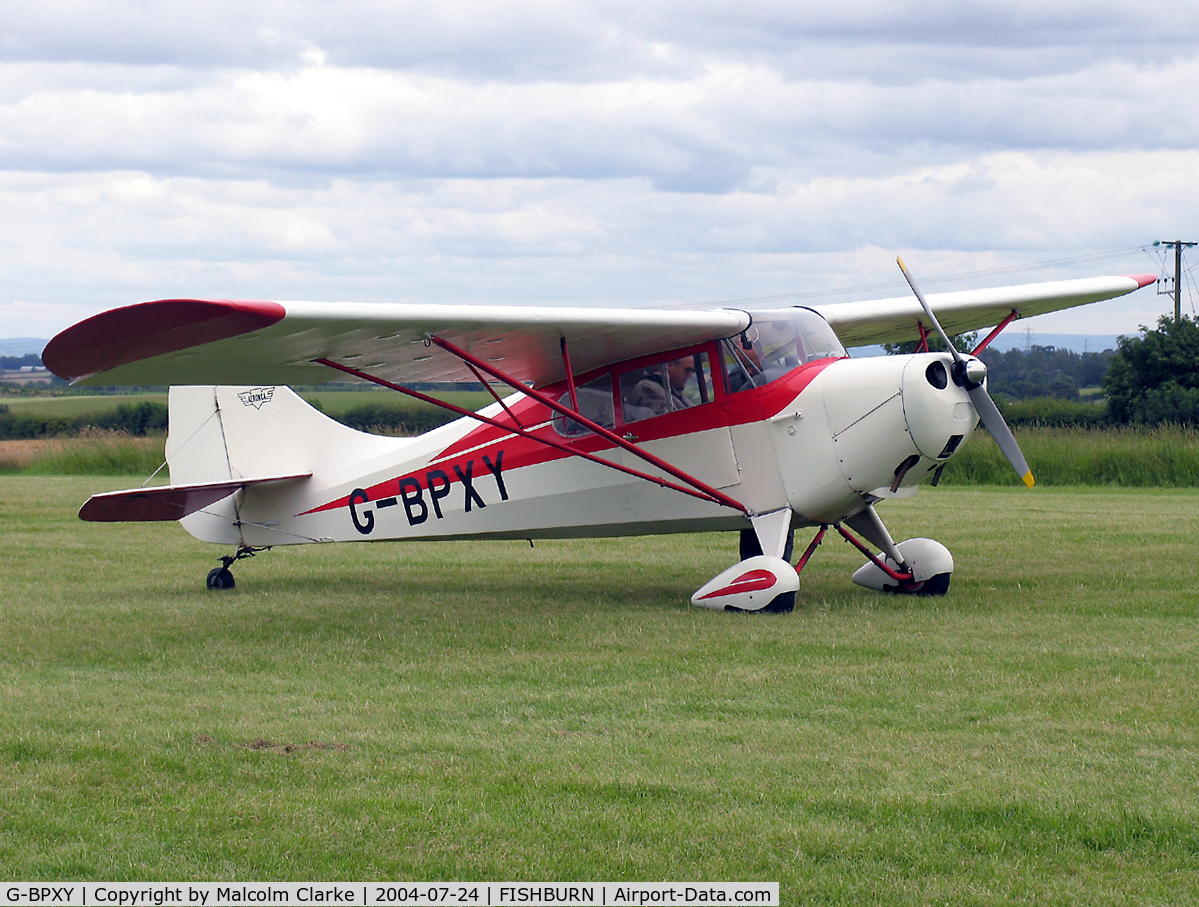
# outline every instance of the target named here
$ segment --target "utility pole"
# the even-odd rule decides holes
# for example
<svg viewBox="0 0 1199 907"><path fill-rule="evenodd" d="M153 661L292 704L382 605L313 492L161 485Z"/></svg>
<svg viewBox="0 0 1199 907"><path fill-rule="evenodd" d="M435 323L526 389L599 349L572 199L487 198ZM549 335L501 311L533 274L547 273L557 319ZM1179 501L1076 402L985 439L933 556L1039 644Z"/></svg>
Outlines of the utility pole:
<svg viewBox="0 0 1199 907"><path fill-rule="evenodd" d="M1177 324L1181 318L1181 260L1183 248L1196 246L1197 242L1184 242L1180 240L1155 242L1154 246L1173 248L1175 253L1174 286L1173 292L1174 300L1174 319Z"/></svg>

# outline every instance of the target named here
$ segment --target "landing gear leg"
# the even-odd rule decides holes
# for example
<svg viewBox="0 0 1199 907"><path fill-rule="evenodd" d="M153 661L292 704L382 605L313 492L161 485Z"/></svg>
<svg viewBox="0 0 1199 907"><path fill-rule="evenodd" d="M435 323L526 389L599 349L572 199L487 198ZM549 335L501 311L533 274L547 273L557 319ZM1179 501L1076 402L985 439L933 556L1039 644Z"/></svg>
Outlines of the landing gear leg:
<svg viewBox="0 0 1199 907"><path fill-rule="evenodd" d="M241 545L233 556L221 556L222 566L215 568L208 573L206 581L207 588L211 590L226 590L235 588L235 581L230 568L236 561L254 556L260 552L270 550L269 547L255 548Z"/></svg>
<svg viewBox="0 0 1199 907"><path fill-rule="evenodd" d="M741 560L764 554L756 533L753 529L740 531L739 550ZM790 529L782 558L789 561L792 556L794 544L794 531Z"/></svg>

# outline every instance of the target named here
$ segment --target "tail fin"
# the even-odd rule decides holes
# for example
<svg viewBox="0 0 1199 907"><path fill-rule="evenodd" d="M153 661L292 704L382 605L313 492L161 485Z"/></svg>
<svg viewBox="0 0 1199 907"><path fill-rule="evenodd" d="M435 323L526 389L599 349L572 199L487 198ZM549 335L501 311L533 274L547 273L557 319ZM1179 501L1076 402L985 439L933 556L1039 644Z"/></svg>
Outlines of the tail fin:
<svg viewBox="0 0 1199 907"><path fill-rule="evenodd" d="M314 476L308 480L326 482L354 464L405 445L410 439L385 438L355 431L318 412L288 387L172 386L169 398L169 435L165 449L172 485L214 485L266 477ZM238 507L242 494L235 493L183 518L182 524L193 535L202 540L227 544L243 543Z"/></svg>

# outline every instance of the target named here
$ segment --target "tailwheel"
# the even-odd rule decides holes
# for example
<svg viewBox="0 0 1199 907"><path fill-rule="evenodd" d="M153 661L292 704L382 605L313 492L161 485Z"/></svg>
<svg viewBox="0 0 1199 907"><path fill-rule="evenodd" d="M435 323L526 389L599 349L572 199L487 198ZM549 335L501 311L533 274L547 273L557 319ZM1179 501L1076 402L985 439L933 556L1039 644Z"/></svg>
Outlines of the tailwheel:
<svg viewBox="0 0 1199 907"><path fill-rule="evenodd" d="M207 588L211 590L223 590L235 588L235 581L231 571L226 567L218 567L210 571L207 576Z"/></svg>
<svg viewBox="0 0 1199 907"><path fill-rule="evenodd" d="M222 566L212 569L208 574L206 580L207 588L211 590L227 590L235 588L235 581L230 567L239 560L252 557L260 552L270 550L269 547L254 548L247 546L241 546L234 555L221 557Z"/></svg>

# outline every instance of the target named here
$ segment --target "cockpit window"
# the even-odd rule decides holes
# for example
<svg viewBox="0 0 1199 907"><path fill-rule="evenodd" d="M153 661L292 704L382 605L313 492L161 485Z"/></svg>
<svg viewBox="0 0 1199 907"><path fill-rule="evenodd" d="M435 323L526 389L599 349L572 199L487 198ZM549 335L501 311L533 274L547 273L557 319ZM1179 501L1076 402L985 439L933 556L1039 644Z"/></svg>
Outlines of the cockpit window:
<svg viewBox="0 0 1199 907"><path fill-rule="evenodd" d="M606 373L575 389L580 414L604 428L614 428L614 414L611 375ZM591 430L575 420L565 416L557 412L553 418L553 426L558 433L566 437L576 437L591 434ZM569 391L560 395L558 403L567 408L572 407Z"/></svg>
<svg viewBox="0 0 1199 907"><path fill-rule="evenodd" d="M734 392L769 383L802 364L821 359L846 357L847 353L826 321L814 311L799 306L790 309L751 313L753 320L751 326L739 336L722 341L722 351L729 391Z"/></svg>
<svg viewBox="0 0 1199 907"><path fill-rule="evenodd" d="M629 370L619 375L623 422L630 423L711 402L711 377L708 353L701 352Z"/></svg>

